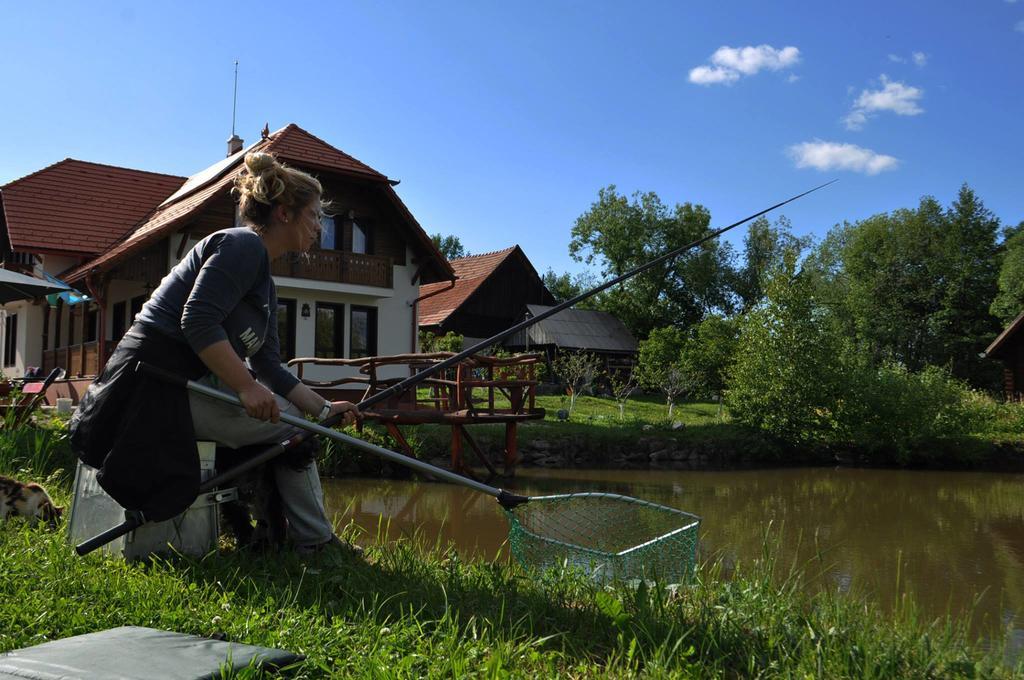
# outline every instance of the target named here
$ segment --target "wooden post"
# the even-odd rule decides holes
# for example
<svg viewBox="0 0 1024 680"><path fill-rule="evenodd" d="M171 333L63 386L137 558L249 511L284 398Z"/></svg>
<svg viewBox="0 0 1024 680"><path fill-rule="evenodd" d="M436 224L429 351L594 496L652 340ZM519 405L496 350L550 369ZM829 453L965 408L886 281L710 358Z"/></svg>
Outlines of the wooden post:
<svg viewBox="0 0 1024 680"><path fill-rule="evenodd" d="M513 477L515 474L515 466L518 461L517 444L517 423L515 420L506 422L505 443L505 467L504 472L506 477Z"/></svg>
<svg viewBox="0 0 1024 680"><path fill-rule="evenodd" d="M462 445L461 428L457 425L452 425L451 454L451 461L453 471L461 473L464 467L462 451Z"/></svg>
<svg viewBox="0 0 1024 680"><path fill-rule="evenodd" d="M96 336L97 342L97 376L101 373L106 361L106 302L108 286L108 278L102 274L97 277L89 276L85 279L87 286L98 307L97 330ZM83 345L85 340L84 317L83 312ZM85 370L84 351L83 352L83 375Z"/></svg>
<svg viewBox="0 0 1024 680"><path fill-rule="evenodd" d="M43 318L43 325L41 342L41 346L43 354L48 350L49 332L51 309L47 301L43 298L44 313Z"/></svg>

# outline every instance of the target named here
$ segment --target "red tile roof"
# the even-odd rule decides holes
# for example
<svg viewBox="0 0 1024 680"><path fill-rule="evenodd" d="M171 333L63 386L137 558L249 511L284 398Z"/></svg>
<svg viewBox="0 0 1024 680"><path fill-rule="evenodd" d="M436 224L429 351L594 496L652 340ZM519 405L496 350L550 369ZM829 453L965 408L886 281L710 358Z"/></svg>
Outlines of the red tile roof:
<svg viewBox="0 0 1024 680"><path fill-rule="evenodd" d="M63 253L88 256L104 251L131 230L165 198L174 192L186 179L180 177L82 161L68 158L0 187L0 195L11 248L21 251Z"/></svg>
<svg viewBox="0 0 1024 680"><path fill-rule="evenodd" d="M280 160L350 174L362 175L376 180L387 181L387 177L377 171L292 123L270 135L271 141L266 150L275 154Z"/></svg>
<svg viewBox="0 0 1024 680"><path fill-rule="evenodd" d="M449 261L457 277L454 287L447 290L451 282L445 282L422 285L420 289L420 296L438 293L423 300L419 303L419 316L418 325L423 326L431 326L440 325L464 303L494 272L511 254L520 249L517 245L503 250L453 260Z"/></svg>
<svg viewBox="0 0 1024 680"><path fill-rule="evenodd" d="M179 193L161 205L142 223L122 241L95 259L65 274L64 280L70 283L80 279L95 268L107 269L171 233L189 216L201 209L223 192L229 191L233 180L242 170L242 161L246 152L260 150L274 153L279 159L296 165L313 166L344 174L357 175L379 182L389 198L409 221L415 238L420 242L420 246L431 254L434 272L433 280L452 276L451 269L425 232L411 215L392 188L387 177L327 144L294 124L289 124L258 143L193 175Z"/></svg>

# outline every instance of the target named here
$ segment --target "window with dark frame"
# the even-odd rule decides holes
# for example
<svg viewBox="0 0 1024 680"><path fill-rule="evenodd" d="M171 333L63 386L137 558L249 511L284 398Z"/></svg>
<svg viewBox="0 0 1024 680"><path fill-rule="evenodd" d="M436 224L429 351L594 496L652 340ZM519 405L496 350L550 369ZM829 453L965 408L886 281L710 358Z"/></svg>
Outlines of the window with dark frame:
<svg viewBox="0 0 1024 680"><path fill-rule="evenodd" d="M130 301L130 323L134 323L135 317L141 310L148 298L146 295L142 295L134 297Z"/></svg>
<svg viewBox="0 0 1024 680"><path fill-rule="evenodd" d="M115 342L121 339L126 331L126 325L127 302L121 301L113 305L112 310L112 327L111 340Z"/></svg>
<svg viewBox="0 0 1024 680"><path fill-rule="evenodd" d="M314 356L320 358L344 358L344 304L325 303L317 302L316 307Z"/></svg>
<svg viewBox="0 0 1024 680"><path fill-rule="evenodd" d="M296 329L296 300L279 298L277 302L277 328L281 359L285 362L295 357Z"/></svg>
<svg viewBox="0 0 1024 680"><path fill-rule="evenodd" d="M377 308L352 305L350 309L350 358L359 358L377 355Z"/></svg>
<svg viewBox="0 0 1024 680"><path fill-rule="evenodd" d="M361 219L352 221L352 252L362 254L372 254L374 250L373 237L373 232L371 224L365 217Z"/></svg>
<svg viewBox="0 0 1024 680"><path fill-rule="evenodd" d="M16 362L17 336L17 313L13 314L8 314L5 320L4 329L4 367L14 366Z"/></svg>
<svg viewBox="0 0 1024 680"><path fill-rule="evenodd" d="M325 215L321 219L320 245L321 249L329 250L340 248L340 234L338 233L337 226L341 221L336 221L334 217Z"/></svg>

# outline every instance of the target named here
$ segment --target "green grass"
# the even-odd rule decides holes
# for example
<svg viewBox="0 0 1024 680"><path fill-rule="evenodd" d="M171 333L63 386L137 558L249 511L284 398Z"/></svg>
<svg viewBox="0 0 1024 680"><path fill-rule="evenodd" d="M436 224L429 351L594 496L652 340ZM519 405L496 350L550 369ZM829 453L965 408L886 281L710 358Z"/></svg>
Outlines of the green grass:
<svg viewBox="0 0 1024 680"><path fill-rule="evenodd" d="M883 678L902 677L1013 677L1024 669L1003 666L1000 645L987 652L968 636L969 621L923 621L910 600L889 615L856 596L808 588L805 575L823 567L815 563L785 570L773 560L778 538L766 537L762 560L728 568L714 557L700 566L691 584L676 588L614 586L602 589L571 571L539 574L502 561L464 561L452 550L411 539L390 543L360 536L367 549L366 560L344 559L334 564L306 564L288 553L253 554L225 548L200 560L181 557L131 564L100 554L77 558L60 533L31 528L14 519L0 528L0 652L120 625L137 625L201 635L225 634L229 640L288 649L308 656L293 677L759 677ZM0 473L47 480L57 502L68 503L67 449L58 434L38 445L30 431L0 441L3 445L32 443L20 451L0 448Z"/></svg>
<svg viewBox="0 0 1024 680"><path fill-rule="evenodd" d="M598 447L631 447L639 437L655 437L694 444L712 444L723 450L748 451L769 460L778 458L777 447L756 432L732 422L727 412L715 403L699 402L683 402L675 404L672 420L668 419L666 402L659 395L638 395L628 400L621 420L618 405L611 397L579 396L568 420L562 421L557 416L558 410L569 407L560 396L538 396L535 405L546 410L544 420L523 421L517 430L520 446L536 439L555 441L562 439L584 440ZM451 432L448 426L424 425L404 430L414 434L422 454L446 456L450 445ZM482 445L500 449L504 441L504 425L474 425L469 431ZM508 407L508 401L498 399L495 406ZM672 423L681 423L681 427L673 430Z"/></svg>
<svg viewBox="0 0 1024 680"><path fill-rule="evenodd" d="M779 574L771 559L736 568L726 580L716 562L701 566L692 584L676 589L618 586L600 589L572 572L531 573L509 563L461 562L454 551L420 549L411 541L370 545L365 562L355 559L311 568L290 555L255 556L226 550L198 560L182 558L131 564L101 555L77 558L59 535L12 522L0 529L0 617L5 623L0 634L0 651L123 625L137 625L207 636L222 633L231 641L285 648L308 656L294 677L714 677L1013 677L1011 669L1001 665L998 650L987 654L968 640L965 623L920 621L910 605L890 616L854 598L829 592L805 596L800 571Z"/></svg>

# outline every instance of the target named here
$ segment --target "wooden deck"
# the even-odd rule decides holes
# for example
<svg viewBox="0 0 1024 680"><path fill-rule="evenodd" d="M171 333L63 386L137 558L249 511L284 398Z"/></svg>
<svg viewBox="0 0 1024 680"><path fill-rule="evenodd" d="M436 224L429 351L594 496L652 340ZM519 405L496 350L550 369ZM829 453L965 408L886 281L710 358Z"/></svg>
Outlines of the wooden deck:
<svg viewBox="0 0 1024 680"><path fill-rule="evenodd" d="M505 358L475 355L423 381L413 388L394 395L381 404L364 411L364 420L381 423L407 455L413 456L413 450L398 427L428 424L446 425L451 428L451 469L468 476L474 476L464 460L465 443L494 478L498 472L470 434L469 426L488 424L505 424L504 475L512 476L519 458L517 447L517 427L520 422L544 418L545 410L536 407L536 367L543 359L543 354L524 354ZM325 392L362 386L360 402L400 382L403 378L380 378L381 369L401 366L412 372L418 372L455 355L444 353L410 354L349 359L296 358L290 361L288 366L296 366L298 377L311 388ZM333 380L318 381L306 379L303 374L306 366L357 367L358 374Z"/></svg>

